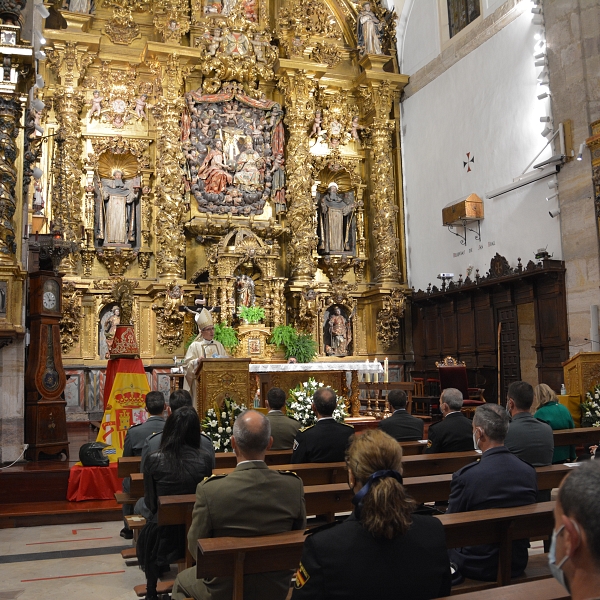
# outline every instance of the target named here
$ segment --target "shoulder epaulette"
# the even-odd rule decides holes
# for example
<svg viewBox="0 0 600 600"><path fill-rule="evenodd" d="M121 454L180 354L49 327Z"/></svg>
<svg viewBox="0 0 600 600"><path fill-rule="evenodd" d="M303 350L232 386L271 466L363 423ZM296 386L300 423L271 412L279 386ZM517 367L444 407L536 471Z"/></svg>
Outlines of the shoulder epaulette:
<svg viewBox="0 0 600 600"><path fill-rule="evenodd" d="M147 436L146 440L149 440L158 435L163 433L162 431L152 432L149 436Z"/></svg>
<svg viewBox="0 0 600 600"><path fill-rule="evenodd" d="M315 426L314 425L313 423L312 425L310 425L306 427L300 429L300 432L303 432Z"/></svg>
<svg viewBox="0 0 600 600"><path fill-rule="evenodd" d="M226 475L228 474L222 473L220 474L213 474L209 477L206 477L203 481L202 483L206 483L210 482L214 480L220 479L228 476Z"/></svg>
<svg viewBox="0 0 600 600"><path fill-rule="evenodd" d="M203 436L212 441L211 439L205 432L201 431L201 436Z"/></svg>
<svg viewBox="0 0 600 600"><path fill-rule="evenodd" d="M277 470L277 472L286 475L291 475L299 479L300 479L296 472L289 470Z"/></svg>

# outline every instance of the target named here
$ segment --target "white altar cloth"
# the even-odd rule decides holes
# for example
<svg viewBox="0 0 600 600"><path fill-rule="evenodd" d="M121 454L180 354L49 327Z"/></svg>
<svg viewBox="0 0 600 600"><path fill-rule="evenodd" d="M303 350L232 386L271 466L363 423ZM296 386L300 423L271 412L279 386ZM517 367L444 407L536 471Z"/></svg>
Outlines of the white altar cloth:
<svg viewBox="0 0 600 600"><path fill-rule="evenodd" d="M303 372L316 371L358 371L362 373L383 373L384 369L382 363L364 362L313 362L309 363L295 363L263 364L249 364L249 373L288 372L299 371Z"/></svg>

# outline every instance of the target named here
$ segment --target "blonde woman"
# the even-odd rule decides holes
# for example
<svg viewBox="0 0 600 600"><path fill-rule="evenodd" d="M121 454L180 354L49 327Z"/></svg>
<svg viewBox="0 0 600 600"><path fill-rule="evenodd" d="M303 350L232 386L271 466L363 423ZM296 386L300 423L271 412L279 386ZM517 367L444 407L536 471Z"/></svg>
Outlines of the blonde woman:
<svg viewBox="0 0 600 600"><path fill-rule="evenodd" d="M401 447L392 437L380 430L369 430L359 436L354 436L346 455L349 485L356 494L353 501L356 507L353 514L343 523L326 526L308 536L305 542L300 566L297 572L293 600L375 599L384 600L407 598L413 600L433 598L450 595L450 566L445 543L445 534L440 521L433 517L413 514L414 502L407 495L402 483L401 469L402 453Z"/></svg>
<svg viewBox="0 0 600 600"><path fill-rule="evenodd" d="M544 422L551 426L552 430L567 429L571 429L575 427L572 416L566 407L560 404L554 391L546 384L539 384L534 389L534 399L531 410L532 414L539 420ZM569 462L576 460L575 446L555 446L552 462L554 464Z"/></svg>

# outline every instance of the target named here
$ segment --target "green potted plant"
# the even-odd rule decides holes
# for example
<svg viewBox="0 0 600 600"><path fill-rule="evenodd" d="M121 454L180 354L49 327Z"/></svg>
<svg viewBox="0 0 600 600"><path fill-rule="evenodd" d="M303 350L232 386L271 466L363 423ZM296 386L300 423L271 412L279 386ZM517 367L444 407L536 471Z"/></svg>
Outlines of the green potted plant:
<svg viewBox="0 0 600 600"><path fill-rule="evenodd" d="M242 306L239 310L239 318L247 324L257 324L262 321L265 317L265 312L264 308L251 306L251 307Z"/></svg>
<svg viewBox="0 0 600 600"><path fill-rule="evenodd" d="M219 323L214 323L215 332L214 339L222 343L226 350L231 354L240 343L235 330L227 325ZM192 334L186 342L185 347L186 351L197 336L197 334Z"/></svg>
<svg viewBox="0 0 600 600"><path fill-rule="evenodd" d="M286 360L292 357L301 363L311 362L317 354L317 344L310 334L303 332L299 332L293 327L289 325L279 325L273 329L270 343L284 348L285 356Z"/></svg>

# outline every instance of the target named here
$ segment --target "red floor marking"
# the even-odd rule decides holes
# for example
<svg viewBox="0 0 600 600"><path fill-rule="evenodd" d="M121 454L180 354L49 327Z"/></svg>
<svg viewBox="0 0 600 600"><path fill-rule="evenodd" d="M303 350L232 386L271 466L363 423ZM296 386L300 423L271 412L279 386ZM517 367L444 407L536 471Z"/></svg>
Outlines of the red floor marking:
<svg viewBox="0 0 600 600"><path fill-rule="evenodd" d="M119 570L121 571L107 572L94 573L71 575L61 576L41 578L22 580L20 582L33 582L38 581L59 579L66 578L84 577L93 576L116 574L124 573L126 570Z"/></svg>
<svg viewBox="0 0 600 600"><path fill-rule="evenodd" d="M43 542L27 543L26 546L33 545L41 545L46 544L76 542L84 541L88 541L103 540L112 539L112 535L107 537L95 538L81 538L76 540L72 539L66 540L62 540Z"/></svg>
<svg viewBox="0 0 600 600"><path fill-rule="evenodd" d="M77 536L77 532L80 531L99 530L103 529L101 528L84 528L82 529L76 529L72 530L72 534Z"/></svg>

